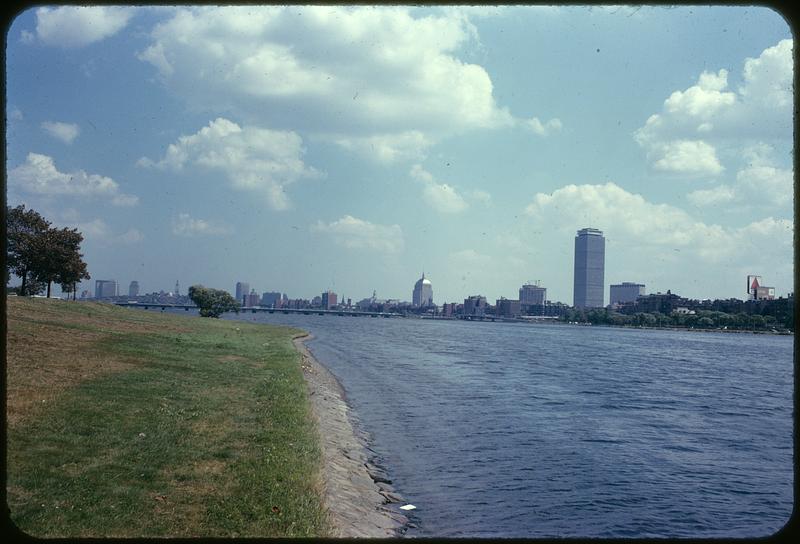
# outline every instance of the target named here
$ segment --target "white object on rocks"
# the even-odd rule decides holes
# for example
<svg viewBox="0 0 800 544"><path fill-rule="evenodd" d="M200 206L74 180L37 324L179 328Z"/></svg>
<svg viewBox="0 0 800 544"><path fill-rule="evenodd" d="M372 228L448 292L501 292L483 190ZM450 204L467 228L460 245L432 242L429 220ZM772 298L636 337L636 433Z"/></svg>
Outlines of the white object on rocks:
<svg viewBox="0 0 800 544"><path fill-rule="evenodd" d="M405 505L400 507L401 510L412 510L417 509L415 508L417 507L412 504L407 504Z"/></svg>

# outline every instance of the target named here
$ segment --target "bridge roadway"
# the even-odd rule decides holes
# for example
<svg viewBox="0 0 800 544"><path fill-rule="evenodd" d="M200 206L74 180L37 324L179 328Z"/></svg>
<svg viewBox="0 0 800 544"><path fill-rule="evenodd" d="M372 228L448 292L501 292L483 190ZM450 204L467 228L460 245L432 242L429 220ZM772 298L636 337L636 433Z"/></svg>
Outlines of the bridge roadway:
<svg viewBox="0 0 800 544"><path fill-rule="evenodd" d="M248 312L256 313L261 312L290 314L291 313L309 315L313 314L324 315L332 315L357 317L361 316L380 317L388 318L393 317L402 317L402 315L396 313L343 310L303 309L279 308L243 307L239 311L243 313ZM197 309L197 306L162 303L124 302L116 302L115 305L127 307L133 307L147 309L151 308L170 309L183 309L188 312L191 309Z"/></svg>

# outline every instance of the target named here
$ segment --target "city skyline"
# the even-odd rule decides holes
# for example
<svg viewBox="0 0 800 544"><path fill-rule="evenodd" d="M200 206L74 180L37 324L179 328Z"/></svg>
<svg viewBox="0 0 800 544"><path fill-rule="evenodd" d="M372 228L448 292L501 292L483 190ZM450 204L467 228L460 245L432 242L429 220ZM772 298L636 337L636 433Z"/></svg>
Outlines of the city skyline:
<svg viewBox="0 0 800 544"><path fill-rule="evenodd" d="M779 297L793 292L792 35L780 13L760 6L614 7L365 7L69 7L25 9L12 23L7 34L7 204L26 204L58 226L77 228L86 236L82 248L92 278L79 289L91 288L95 279L138 280L142 292L172 289L173 280L229 290L238 281L308 299L328 289L357 300L376 290L382 298L406 299L422 267L435 285L435 302L457 301L479 292L491 301L514 297L521 285L540 279L550 301L573 301L573 236L586 225L603 231L606 239L605 286L630 281L696 298L743 297L741 277L761 273Z"/></svg>

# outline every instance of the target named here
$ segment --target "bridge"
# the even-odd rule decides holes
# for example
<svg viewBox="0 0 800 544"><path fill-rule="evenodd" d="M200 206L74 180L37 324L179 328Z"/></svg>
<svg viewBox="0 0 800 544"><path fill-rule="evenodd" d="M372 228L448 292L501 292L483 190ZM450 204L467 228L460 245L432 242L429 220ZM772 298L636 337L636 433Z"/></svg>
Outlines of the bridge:
<svg viewBox="0 0 800 544"><path fill-rule="evenodd" d="M363 316L388 318L393 317L402 317L402 315L397 313L383 312L376 312L349 310L304 309L282 308L243 307L238 311L241 313L251 312L252 313L270 313L297 314L310 315L314 314L321 315L330 315L360 317L365 317ZM164 310L169 309L183 309L186 311L197 309L196 305L185 305L165 303L133 302L115 302L115 305L119 306L139 308L147 309L151 308Z"/></svg>

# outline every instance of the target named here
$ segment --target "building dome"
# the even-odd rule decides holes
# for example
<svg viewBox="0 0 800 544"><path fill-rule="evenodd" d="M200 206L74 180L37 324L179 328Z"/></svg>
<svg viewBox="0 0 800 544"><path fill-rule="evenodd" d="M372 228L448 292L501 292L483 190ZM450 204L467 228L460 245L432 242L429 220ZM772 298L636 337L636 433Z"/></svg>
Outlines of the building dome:
<svg viewBox="0 0 800 544"><path fill-rule="evenodd" d="M422 276L415 284L415 287L420 287L424 285L426 286L430 286L432 285L430 281L426 278L425 277L424 272Z"/></svg>
<svg viewBox="0 0 800 544"><path fill-rule="evenodd" d="M416 282L414 288L412 296L412 304L415 306L427 306L432 305L432 283L427 279L423 273L422 277Z"/></svg>

